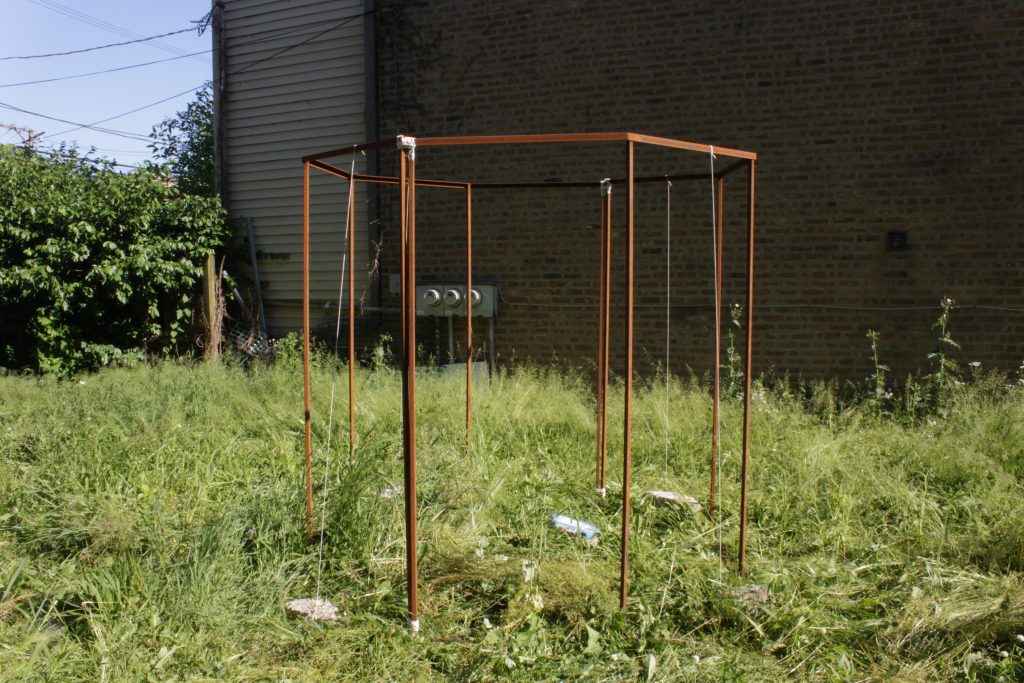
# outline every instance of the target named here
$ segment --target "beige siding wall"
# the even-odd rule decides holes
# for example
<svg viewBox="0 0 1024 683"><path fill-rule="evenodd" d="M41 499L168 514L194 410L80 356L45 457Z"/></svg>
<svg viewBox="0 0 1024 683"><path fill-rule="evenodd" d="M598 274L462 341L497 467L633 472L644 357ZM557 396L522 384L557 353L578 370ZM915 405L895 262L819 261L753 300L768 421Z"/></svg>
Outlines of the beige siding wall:
<svg viewBox="0 0 1024 683"><path fill-rule="evenodd" d="M367 140L364 114L366 106L364 32L363 2L359 0L227 0L224 10L223 29L226 91L221 103L225 154L225 194L239 236L245 236L245 217L252 217L258 250L265 253L259 261L270 333L276 335L301 329L302 269L301 236L303 155ZM313 326L333 321L336 309L324 307L338 298L348 186L340 180L311 169L312 190L311 237L311 288ZM369 292L367 302L375 301L375 287L368 284L368 228L366 191L359 189L356 199L356 246L355 283L357 297ZM350 160L339 157L337 164L348 169ZM356 170L364 171L364 158L359 157Z"/></svg>

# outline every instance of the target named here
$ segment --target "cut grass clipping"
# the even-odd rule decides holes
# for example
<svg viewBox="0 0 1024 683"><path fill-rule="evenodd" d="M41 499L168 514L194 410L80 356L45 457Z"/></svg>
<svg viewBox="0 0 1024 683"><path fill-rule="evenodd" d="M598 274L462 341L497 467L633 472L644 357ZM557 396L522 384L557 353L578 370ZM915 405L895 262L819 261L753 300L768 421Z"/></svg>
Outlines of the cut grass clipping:
<svg viewBox="0 0 1024 683"><path fill-rule="evenodd" d="M329 480L321 597L339 608L335 624L288 619L286 602L316 595L318 548L305 546L300 368L285 360L273 366L178 365L106 371L69 382L0 376L0 670L6 680L115 681L164 680L623 680L1022 680L1024 637L1024 390L998 378L962 390L942 419L896 422L859 407L818 415L805 405L836 405L822 396L806 402L758 387L754 402L748 577L736 578L740 404L725 402L722 427L723 499L721 535L706 517L710 400L698 383L673 382L667 413L660 379L637 393L634 454L635 508L629 609L617 610L621 391L612 395L608 498L593 494L594 399L589 383L579 376L524 370L499 376L475 395L472 461L464 453L461 382L425 369L418 383L422 632L414 637L406 620L399 377L388 368L357 372L358 450L354 466L335 450ZM322 356L314 367L316 502L321 501L330 385L346 397L342 367ZM550 527L553 512L592 523L601 531L596 544ZM664 505L644 494L657 490L692 496L704 507ZM335 421L334 445L346 443L344 421Z"/></svg>

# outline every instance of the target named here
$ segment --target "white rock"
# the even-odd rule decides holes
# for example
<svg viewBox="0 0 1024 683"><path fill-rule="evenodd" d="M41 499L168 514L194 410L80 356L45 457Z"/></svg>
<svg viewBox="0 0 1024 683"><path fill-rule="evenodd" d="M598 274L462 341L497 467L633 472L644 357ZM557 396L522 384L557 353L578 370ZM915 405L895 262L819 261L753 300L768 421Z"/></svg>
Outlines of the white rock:
<svg viewBox="0 0 1024 683"><path fill-rule="evenodd" d="M686 506L696 513L700 512L701 506L698 500L691 496L663 490L653 490L648 492L648 495L656 505L671 505Z"/></svg>
<svg viewBox="0 0 1024 683"><path fill-rule="evenodd" d="M301 618L311 621L321 621L338 622L338 609L333 604L326 600L322 599L303 598L290 601L286 605L286 611L289 617L298 619Z"/></svg>

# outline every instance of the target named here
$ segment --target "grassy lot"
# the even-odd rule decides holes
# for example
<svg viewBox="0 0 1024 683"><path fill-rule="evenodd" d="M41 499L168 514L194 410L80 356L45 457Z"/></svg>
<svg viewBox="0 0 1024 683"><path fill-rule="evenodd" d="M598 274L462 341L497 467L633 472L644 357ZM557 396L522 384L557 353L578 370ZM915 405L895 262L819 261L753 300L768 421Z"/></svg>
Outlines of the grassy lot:
<svg viewBox="0 0 1024 683"><path fill-rule="evenodd" d="M879 418L866 408L834 409L826 391L799 399L763 389L755 395L749 576L736 577L740 405L730 399L723 414L724 523L721 533L701 513L652 507L642 492L664 488L706 499L710 400L696 382L674 382L667 411L663 385L640 389L636 409L632 578L629 610L617 611L620 442L612 438L609 498L593 495L593 395L583 379L527 370L501 376L477 394L473 461L465 454L460 380L425 372L419 381L422 634L413 636L405 623L403 500L380 495L402 481L399 377L392 369L360 370L357 382L358 456L353 465L340 455L347 395L345 375L331 360L319 359L315 373L317 503L321 500L331 382L338 377L321 592L343 612L336 626L287 620L285 601L317 594L318 553L304 544L301 375L294 360L253 368L173 365L107 371L70 381L0 376L0 679L21 681L266 680L574 680L1023 680L1024 663L1024 389L993 377L960 392L946 415L916 420ZM604 531L593 547L548 528L553 511L589 520ZM612 434L621 435L621 391L612 399ZM752 598L746 584L761 584L770 595L766 603Z"/></svg>

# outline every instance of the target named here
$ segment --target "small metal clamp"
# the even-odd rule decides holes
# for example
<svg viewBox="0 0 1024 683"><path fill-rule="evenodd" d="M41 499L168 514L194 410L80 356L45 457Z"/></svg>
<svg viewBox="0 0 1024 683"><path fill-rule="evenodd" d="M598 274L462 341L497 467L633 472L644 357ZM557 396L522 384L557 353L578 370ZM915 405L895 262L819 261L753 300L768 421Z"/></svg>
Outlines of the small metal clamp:
<svg viewBox="0 0 1024 683"><path fill-rule="evenodd" d="M402 135L397 135L397 147L402 150L406 151L410 160L415 160L416 142L415 137Z"/></svg>
<svg viewBox="0 0 1024 683"><path fill-rule="evenodd" d="M603 196L610 195L612 191L612 185L611 178L605 178L600 181L601 195Z"/></svg>

